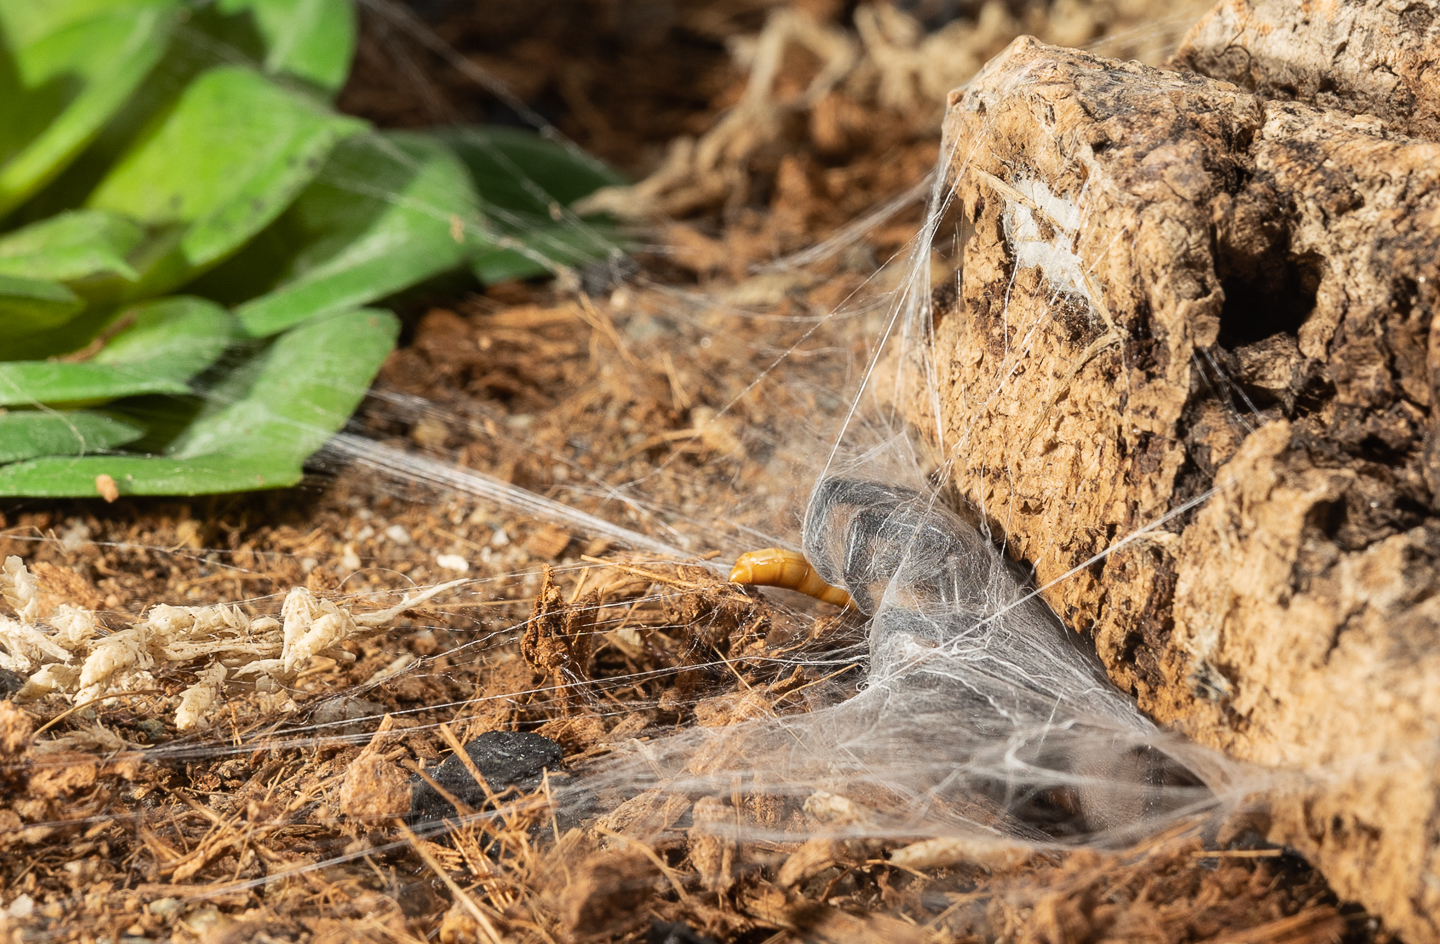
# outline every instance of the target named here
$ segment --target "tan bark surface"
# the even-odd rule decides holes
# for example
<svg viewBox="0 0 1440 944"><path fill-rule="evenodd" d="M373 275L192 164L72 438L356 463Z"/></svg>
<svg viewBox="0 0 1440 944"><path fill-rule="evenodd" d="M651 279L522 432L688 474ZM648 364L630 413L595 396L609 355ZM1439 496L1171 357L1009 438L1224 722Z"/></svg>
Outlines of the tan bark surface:
<svg viewBox="0 0 1440 944"><path fill-rule="evenodd" d="M1254 95L1226 82L1113 61L1020 39L951 100L945 131L964 247L958 289L937 287L931 317L935 378L941 392L943 447L954 482L1019 558L1032 564L1055 610L1093 638L1114 679L1158 719L1245 760L1312 774L1302 791L1273 801L1271 836L1316 861L1341 896L1359 901L1412 941L1440 941L1440 513L1440 452L1433 408L1440 373L1440 341L1431 332L1440 297L1440 144L1395 133L1424 127L1392 110L1387 119ZM1162 519L1101 561L1091 558ZM1237 14L1230 3L1196 29Z"/></svg>
<svg viewBox="0 0 1440 944"><path fill-rule="evenodd" d="M1342 2L1338 0L1223 0L1192 29L1174 59L1175 66L1231 82L1271 100L1297 100L1353 114L1370 114L1382 119L1391 130L1432 140L1440 139L1440 4L1433 0L1392 0L1388 2Z"/></svg>

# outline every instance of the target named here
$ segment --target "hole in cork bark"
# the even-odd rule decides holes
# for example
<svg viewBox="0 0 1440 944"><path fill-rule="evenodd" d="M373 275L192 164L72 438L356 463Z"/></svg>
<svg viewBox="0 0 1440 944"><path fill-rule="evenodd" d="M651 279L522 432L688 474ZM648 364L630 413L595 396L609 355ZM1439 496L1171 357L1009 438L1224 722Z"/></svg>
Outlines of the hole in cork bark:
<svg viewBox="0 0 1440 944"><path fill-rule="evenodd" d="M1277 272L1258 267L1246 276L1232 275L1221 279L1225 298L1220 317L1219 345L1229 350L1260 341L1278 333L1294 336L1315 307L1323 262L1317 256L1303 256L1290 262Z"/></svg>
<svg viewBox="0 0 1440 944"><path fill-rule="evenodd" d="M1306 513L1305 522L1307 527L1327 539L1334 539L1346 522L1347 509L1344 501L1322 501L1317 503Z"/></svg>

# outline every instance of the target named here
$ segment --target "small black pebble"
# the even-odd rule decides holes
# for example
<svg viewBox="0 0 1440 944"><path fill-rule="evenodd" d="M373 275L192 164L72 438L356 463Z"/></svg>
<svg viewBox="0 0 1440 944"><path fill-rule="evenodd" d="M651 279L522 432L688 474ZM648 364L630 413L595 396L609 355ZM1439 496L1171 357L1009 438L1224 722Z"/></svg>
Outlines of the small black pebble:
<svg viewBox="0 0 1440 944"><path fill-rule="evenodd" d="M482 734L465 745L466 752L492 792L498 794L512 786L521 792L528 792L540 786L545 768L558 769L563 751L555 741L537 734L526 732L495 731ZM458 756L453 755L428 772L433 780L470 807L477 809L486 807L487 793L474 779ZM455 808L418 775L411 778L412 803L408 818L412 824L431 822L455 816Z"/></svg>
<svg viewBox="0 0 1440 944"><path fill-rule="evenodd" d="M11 698L21 690L25 684L27 678L9 669L0 669L0 700L7 700Z"/></svg>
<svg viewBox="0 0 1440 944"><path fill-rule="evenodd" d="M674 923L655 921L652 925L646 939L647 944L718 944L713 939L700 934L683 923Z"/></svg>

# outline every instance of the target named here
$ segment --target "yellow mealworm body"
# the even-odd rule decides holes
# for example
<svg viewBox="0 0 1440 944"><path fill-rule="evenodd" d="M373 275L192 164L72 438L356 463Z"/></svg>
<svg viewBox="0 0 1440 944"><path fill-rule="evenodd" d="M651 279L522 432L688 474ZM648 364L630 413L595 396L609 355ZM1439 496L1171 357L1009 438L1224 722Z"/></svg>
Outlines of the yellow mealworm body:
<svg viewBox="0 0 1440 944"><path fill-rule="evenodd" d="M779 587L797 591L840 607L855 607L852 599L845 590L826 584L801 553L779 548L769 548L741 554L737 559L729 577L729 581L740 584Z"/></svg>

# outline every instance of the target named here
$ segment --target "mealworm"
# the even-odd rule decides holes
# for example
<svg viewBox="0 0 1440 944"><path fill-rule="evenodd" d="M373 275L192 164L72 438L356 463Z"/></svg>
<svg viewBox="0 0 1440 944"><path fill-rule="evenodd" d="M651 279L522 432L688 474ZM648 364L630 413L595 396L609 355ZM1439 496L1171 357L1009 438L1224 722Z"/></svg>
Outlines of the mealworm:
<svg viewBox="0 0 1440 944"><path fill-rule="evenodd" d="M747 585L771 586L794 590L840 607L855 607L854 602L845 590L830 585L821 578L804 556L797 552L779 548L768 548L745 553L738 557L729 576L730 582Z"/></svg>

